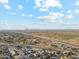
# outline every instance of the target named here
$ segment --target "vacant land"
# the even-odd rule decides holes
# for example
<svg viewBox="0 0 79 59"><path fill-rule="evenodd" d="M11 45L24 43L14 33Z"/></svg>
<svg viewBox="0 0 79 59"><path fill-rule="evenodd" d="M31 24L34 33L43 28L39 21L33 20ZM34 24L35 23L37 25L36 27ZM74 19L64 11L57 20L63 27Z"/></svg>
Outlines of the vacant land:
<svg viewBox="0 0 79 59"><path fill-rule="evenodd" d="M46 37L51 39L52 40L57 40L66 42L71 44L78 45L79 47L79 31L68 31L64 30L66 31L51 31L39 32L34 32L30 33L30 34L42 37Z"/></svg>
<svg viewBox="0 0 79 59"><path fill-rule="evenodd" d="M68 32L70 31L66 32L68 31L48 31L46 32L32 32L32 34L36 35L43 36L56 39L61 40L67 40L79 38L79 32L73 31Z"/></svg>

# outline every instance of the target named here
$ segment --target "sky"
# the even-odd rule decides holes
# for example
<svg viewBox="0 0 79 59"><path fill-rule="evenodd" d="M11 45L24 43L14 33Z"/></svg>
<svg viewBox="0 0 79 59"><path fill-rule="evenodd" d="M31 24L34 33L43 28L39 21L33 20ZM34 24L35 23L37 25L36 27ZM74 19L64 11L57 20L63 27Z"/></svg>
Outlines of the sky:
<svg viewBox="0 0 79 59"><path fill-rule="evenodd" d="M11 29L79 29L79 0L0 0L0 30Z"/></svg>

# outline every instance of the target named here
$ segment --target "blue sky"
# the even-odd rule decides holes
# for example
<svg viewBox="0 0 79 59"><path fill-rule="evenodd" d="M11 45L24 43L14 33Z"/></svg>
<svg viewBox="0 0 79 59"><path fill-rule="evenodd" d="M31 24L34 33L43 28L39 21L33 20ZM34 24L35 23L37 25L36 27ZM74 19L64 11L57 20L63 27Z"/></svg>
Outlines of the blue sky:
<svg viewBox="0 0 79 59"><path fill-rule="evenodd" d="M79 29L79 0L0 0L0 30L7 29Z"/></svg>

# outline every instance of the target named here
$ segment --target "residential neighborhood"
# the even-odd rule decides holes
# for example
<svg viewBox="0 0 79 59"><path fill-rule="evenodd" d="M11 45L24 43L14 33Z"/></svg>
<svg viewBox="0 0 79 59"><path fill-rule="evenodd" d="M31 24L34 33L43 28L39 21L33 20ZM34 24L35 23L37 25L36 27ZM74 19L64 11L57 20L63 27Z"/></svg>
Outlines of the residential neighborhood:
<svg viewBox="0 0 79 59"><path fill-rule="evenodd" d="M51 48L49 48L49 43L47 48L47 45L46 47L42 47L39 45L43 43L40 41L39 40L39 39L42 40L40 39L44 40L43 39L38 37L33 36L32 37L30 33L28 36L26 32L26 35L25 33L11 32L4 32L6 33L1 32L0 34L1 38L0 36L0 43L1 41L0 46L0 59L2 58L3 59L66 59L64 58L69 59L79 59L79 47L77 46L75 46L68 44L58 41L57 42L53 41L55 42L50 42ZM37 39L39 41L38 43L37 41ZM20 42L21 39L21 44ZM25 39L27 40L24 40Z"/></svg>

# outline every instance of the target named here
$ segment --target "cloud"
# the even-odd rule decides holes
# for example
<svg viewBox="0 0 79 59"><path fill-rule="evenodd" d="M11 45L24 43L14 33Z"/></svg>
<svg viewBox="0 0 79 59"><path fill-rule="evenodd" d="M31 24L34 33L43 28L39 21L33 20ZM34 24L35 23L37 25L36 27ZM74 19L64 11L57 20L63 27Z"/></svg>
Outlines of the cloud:
<svg viewBox="0 0 79 59"><path fill-rule="evenodd" d="M64 23L65 26L78 26L79 28L79 23L77 22L72 22L70 23Z"/></svg>
<svg viewBox="0 0 79 59"><path fill-rule="evenodd" d="M22 10L23 8L23 6L21 5L19 5L17 6L19 10Z"/></svg>
<svg viewBox="0 0 79 59"><path fill-rule="evenodd" d="M24 14L20 15L23 16L27 16Z"/></svg>
<svg viewBox="0 0 79 59"><path fill-rule="evenodd" d="M36 7L42 9L48 9L52 7L57 7L62 8L62 5L59 0L35 0Z"/></svg>
<svg viewBox="0 0 79 59"><path fill-rule="evenodd" d="M8 0L0 0L0 3L5 5L8 4Z"/></svg>
<svg viewBox="0 0 79 59"><path fill-rule="evenodd" d="M5 5L3 6L7 9L12 9L8 6L10 5Z"/></svg>
<svg viewBox="0 0 79 59"><path fill-rule="evenodd" d="M69 14L65 16L65 18L70 19L74 18L74 15L70 14Z"/></svg>
<svg viewBox="0 0 79 59"><path fill-rule="evenodd" d="M26 28L27 27L23 24L10 24L7 20L3 20L1 21L0 19L0 30L22 30Z"/></svg>
<svg viewBox="0 0 79 59"><path fill-rule="evenodd" d="M58 12L55 12L51 13L53 12L49 13L49 15L45 16L41 16L37 17L37 19L42 20L53 23L58 23L63 24L64 23L64 19L72 19L76 17L72 14L66 14Z"/></svg>
<svg viewBox="0 0 79 59"><path fill-rule="evenodd" d="M40 9L40 11L48 11L48 9Z"/></svg>
<svg viewBox="0 0 79 59"><path fill-rule="evenodd" d="M63 22L62 18L64 17L64 14L58 12L56 13L49 13L49 15L45 16L36 17L38 18L38 19L50 22L55 23L62 23Z"/></svg>
<svg viewBox="0 0 79 59"><path fill-rule="evenodd" d="M30 14L23 14L25 13L21 14L21 16L25 16L32 17L34 15Z"/></svg>
<svg viewBox="0 0 79 59"><path fill-rule="evenodd" d="M77 13L79 13L79 10L77 9L74 11Z"/></svg>
<svg viewBox="0 0 79 59"><path fill-rule="evenodd" d="M73 12L71 10L67 10L67 14L68 12L69 14Z"/></svg>
<svg viewBox="0 0 79 59"><path fill-rule="evenodd" d="M79 6L79 1L78 2L77 0L76 5Z"/></svg>
<svg viewBox="0 0 79 59"><path fill-rule="evenodd" d="M7 0L0 0L0 4L2 4L6 9L10 9L10 6L8 5L9 1Z"/></svg>

